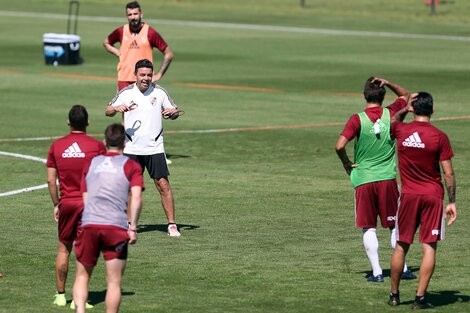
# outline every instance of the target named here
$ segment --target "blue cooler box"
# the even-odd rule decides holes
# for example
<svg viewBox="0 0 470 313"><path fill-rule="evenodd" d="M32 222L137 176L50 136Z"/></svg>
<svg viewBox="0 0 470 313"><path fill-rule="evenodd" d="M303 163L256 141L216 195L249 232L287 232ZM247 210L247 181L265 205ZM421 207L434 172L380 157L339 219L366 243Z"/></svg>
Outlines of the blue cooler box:
<svg viewBox="0 0 470 313"><path fill-rule="evenodd" d="M57 66L58 65L74 65L83 63L83 60L80 56L80 36L76 35L69 34L65 34L45 33L43 36L45 64Z"/></svg>

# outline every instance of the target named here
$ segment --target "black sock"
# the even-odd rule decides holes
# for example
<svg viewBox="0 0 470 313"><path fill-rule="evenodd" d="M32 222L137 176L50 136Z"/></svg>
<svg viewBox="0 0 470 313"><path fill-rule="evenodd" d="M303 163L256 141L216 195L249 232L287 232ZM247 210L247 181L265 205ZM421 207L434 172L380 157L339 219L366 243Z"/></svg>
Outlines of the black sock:
<svg viewBox="0 0 470 313"><path fill-rule="evenodd" d="M57 291L57 294L65 294L65 290L62 292Z"/></svg>
<svg viewBox="0 0 470 313"><path fill-rule="evenodd" d="M390 296L393 297L398 298L399 296L399 291L397 291L397 293L390 292Z"/></svg>
<svg viewBox="0 0 470 313"><path fill-rule="evenodd" d="M420 303L424 303L425 301L425 296L423 295L424 296L420 296L416 295L415 300L416 302Z"/></svg>

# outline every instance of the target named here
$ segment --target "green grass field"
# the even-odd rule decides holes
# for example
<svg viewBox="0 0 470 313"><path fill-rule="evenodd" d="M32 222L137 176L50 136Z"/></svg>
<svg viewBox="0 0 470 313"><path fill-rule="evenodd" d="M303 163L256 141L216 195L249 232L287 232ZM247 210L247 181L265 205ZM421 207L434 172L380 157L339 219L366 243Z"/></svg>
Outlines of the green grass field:
<svg viewBox="0 0 470 313"><path fill-rule="evenodd" d="M362 86L368 76L382 76L413 91L430 91L436 100L435 124L449 135L456 156L453 161L457 178L458 221L447 232L447 239L439 245L436 271L429 289L430 301L437 306L436 312L470 312L470 261L467 207L470 201L470 150L468 146L470 106L468 97L470 2L453 0L439 6L437 16L431 16L423 0L327 0L306 0L307 8L301 9L297 0L141 0L146 20L162 34L175 52L175 59L161 83L187 113L179 120L166 122L165 147L173 162L170 176L175 196L177 218L183 237L175 240L165 235L165 218L157 193L147 176L138 244L132 246L123 285L122 312L354 312L409 312L417 281L403 281L401 291L403 306L391 309L387 305L390 277L382 284L367 284L365 277L371 269L362 248L361 231L354 228L353 190L333 147L347 117L363 109ZM101 47L107 33L124 23L124 0L81 0L79 29L84 65L51 67L44 65L42 34L49 32L65 33L68 0L23 0L14 2L0 1L0 63L1 124L0 151L45 158L52 140L32 140L27 138L59 136L68 133L66 122L68 109L77 102L86 106L91 116L89 132L101 140L104 128L119 118L105 118L103 109L115 93L116 59ZM47 189L0 197L0 272L0 313L71 311L53 307L56 227ZM40 162L0 154L0 194L46 183L45 166ZM90 302L96 305L92 312L104 312L104 264L101 258L90 284ZM388 275L390 250L387 230L379 230L381 264ZM421 256L419 243L410 249L408 264L417 272ZM74 276L74 258L66 288L69 300ZM122 18L108 21L96 17Z"/></svg>

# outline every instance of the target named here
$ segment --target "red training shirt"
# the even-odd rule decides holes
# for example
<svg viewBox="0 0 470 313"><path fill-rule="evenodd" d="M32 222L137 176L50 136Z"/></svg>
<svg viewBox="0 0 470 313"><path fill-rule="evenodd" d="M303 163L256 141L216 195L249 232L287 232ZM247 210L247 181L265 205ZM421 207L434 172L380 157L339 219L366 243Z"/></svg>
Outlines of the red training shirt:
<svg viewBox="0 0 470 313"><path fill-rule="evenodd" d="M83 132L71 132L70 134L54 141L51 146L47 157L46 167L51 168L55 168L58 172L60 199L69 198L81 198L80 186L83 168L87 162L97 155L105 153L105 147L103 143L87 135Z"/></svg>
<svg viewBox="0 0 470 313"><path fill-rule="evenodd" d="M401 193L436 195L443 198L444 194L444 190L441 182L440 161L450 160L454 155L450 145L450 142L446 134L428 122L424 122L414 121L410 123L404 123L396 120L392 125L391 133L393 138L397 138L397 147L399 167L402 187Z"/></svg>

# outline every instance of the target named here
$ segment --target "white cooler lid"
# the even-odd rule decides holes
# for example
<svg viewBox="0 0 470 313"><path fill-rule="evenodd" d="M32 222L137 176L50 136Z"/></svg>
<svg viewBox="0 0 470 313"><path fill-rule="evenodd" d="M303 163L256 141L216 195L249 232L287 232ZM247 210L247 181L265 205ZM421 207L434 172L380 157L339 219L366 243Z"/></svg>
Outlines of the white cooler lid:
<svg viewBox="0 0 470 313"><path fill-rule="evenodd" d="M80 40L80 36L76 35L68 34L45 33L44 35L43 33L43 41L45 42L58 43L70 43L79 42Z"/></svg>

